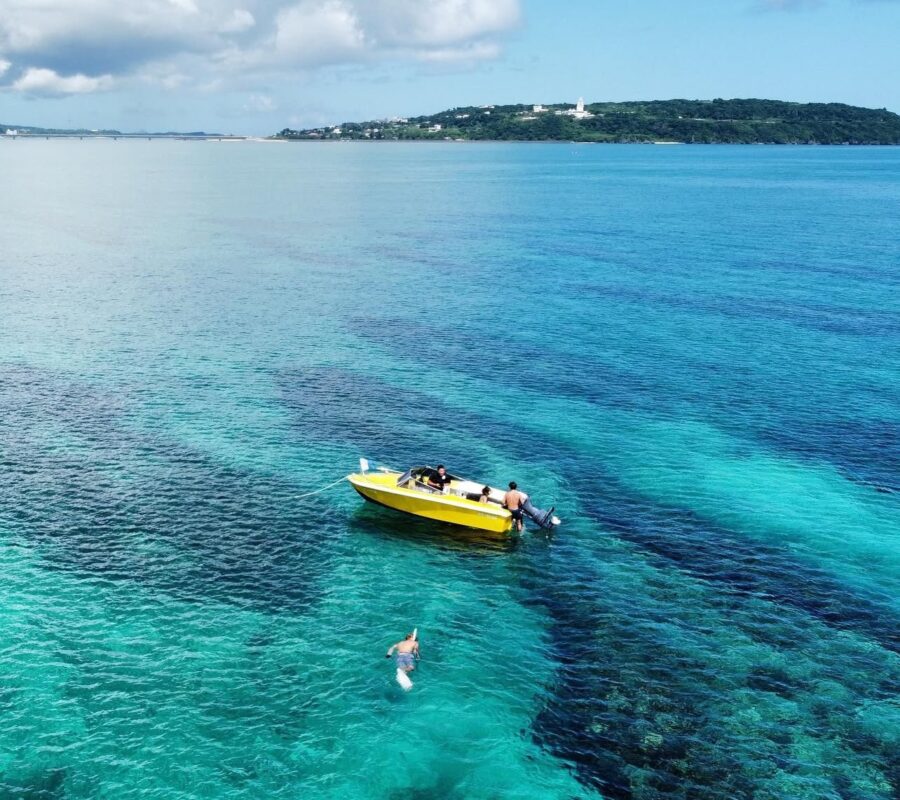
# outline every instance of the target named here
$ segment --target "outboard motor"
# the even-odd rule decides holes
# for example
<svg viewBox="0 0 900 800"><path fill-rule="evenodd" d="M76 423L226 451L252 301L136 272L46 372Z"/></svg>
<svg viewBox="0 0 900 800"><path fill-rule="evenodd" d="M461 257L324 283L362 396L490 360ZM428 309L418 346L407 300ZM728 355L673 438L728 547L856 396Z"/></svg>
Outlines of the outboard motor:
<svg viewBox="0 0 900 800"><path fill-rule="evenodd" d="M555 510L553 506L547 511L540 509L533 505L529 497L526 497L522 505L522 510L541 528L549 531L560 524L560 520L552 514Z"/></svg>

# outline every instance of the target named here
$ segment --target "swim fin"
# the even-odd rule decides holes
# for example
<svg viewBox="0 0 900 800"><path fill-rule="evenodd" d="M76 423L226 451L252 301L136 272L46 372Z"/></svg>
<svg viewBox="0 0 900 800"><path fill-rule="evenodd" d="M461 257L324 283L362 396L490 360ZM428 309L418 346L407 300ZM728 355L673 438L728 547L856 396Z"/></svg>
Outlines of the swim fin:
<svg viewBox="0 0 900 800"><path fill-rule="evenodd" d="M413 688L413 684L405 670L399 669L396 670L396 679L398 683L406 692Z"/></svg>

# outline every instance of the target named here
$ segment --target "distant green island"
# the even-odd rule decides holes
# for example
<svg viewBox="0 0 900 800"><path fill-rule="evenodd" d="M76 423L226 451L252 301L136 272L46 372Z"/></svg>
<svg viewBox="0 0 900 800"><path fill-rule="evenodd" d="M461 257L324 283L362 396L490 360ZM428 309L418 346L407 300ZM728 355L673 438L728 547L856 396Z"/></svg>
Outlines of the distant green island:
<svg viewBox="0 0 900 800"><path fill-rule="evenodd" d="M560 141L614 143L900 145L900 116L885 109L871 109L836 103L798 103L755 99L680 100L533 105L506 105L461 107L426 116L357 122L300 130L285 128L273 138L302 141L349 140Z"/></svg>

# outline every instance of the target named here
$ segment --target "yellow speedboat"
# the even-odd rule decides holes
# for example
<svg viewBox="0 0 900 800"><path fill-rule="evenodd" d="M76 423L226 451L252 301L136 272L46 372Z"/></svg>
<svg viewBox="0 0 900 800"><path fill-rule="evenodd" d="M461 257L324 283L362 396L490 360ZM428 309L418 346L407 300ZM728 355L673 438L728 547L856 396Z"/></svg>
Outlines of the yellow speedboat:
<svg viewBox="0 0 900 800"><path fill-rule="evenodd" d="M484 484L452 476L450 482L443 492L428 486L428 478L435 470L426 466L412 468L403 473L385 469L374 473L366 471L368 465L362 460L363 471L349 475L347 479L358 493L368 501L399 511L433 520L496 533L505 533L512 530L512 515L503 505L504 491L490 486L489 502L483 503L479 501ZM543 512L528 504L522 508L542 527L550 529L560 522L551 512Z"/></svg>

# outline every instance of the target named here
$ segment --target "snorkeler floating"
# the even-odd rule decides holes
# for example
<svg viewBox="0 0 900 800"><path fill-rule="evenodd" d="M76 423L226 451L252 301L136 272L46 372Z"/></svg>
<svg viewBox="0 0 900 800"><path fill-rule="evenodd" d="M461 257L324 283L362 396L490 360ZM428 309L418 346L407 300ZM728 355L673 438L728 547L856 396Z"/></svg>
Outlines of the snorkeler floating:
<svg viewBox="0 0 900 800"><path fill-rule="evenodd" d="M415 669L415 663L419 658L419 644L417 638L417 627L402 640L394 644L387 650L386 658L390 658L396 650L396 680L407 692L413 685L407 674Z"/></svg>

